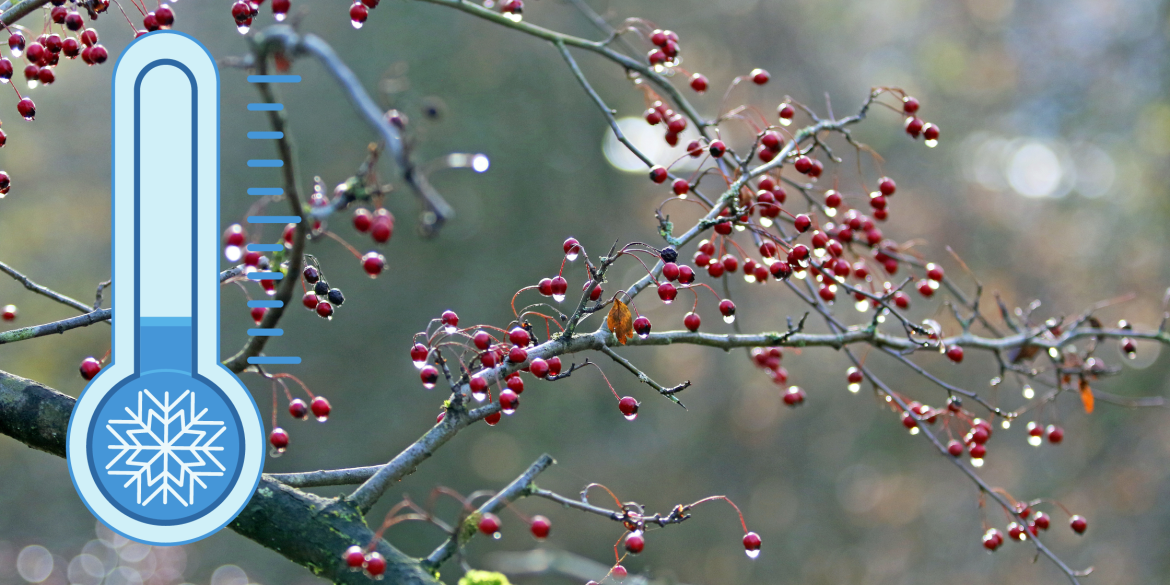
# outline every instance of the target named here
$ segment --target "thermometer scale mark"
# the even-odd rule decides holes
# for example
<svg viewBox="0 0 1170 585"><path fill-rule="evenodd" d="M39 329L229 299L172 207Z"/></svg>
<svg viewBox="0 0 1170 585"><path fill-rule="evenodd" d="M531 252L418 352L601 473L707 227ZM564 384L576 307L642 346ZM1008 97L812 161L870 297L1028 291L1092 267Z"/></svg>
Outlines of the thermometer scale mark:
<svg viewBox="0 0 1170 585"><path fill-rule="evenodd" d="M282 356L255 356L248 359L248 364L261 365L295 365L301 362L300 357ZM246 218L249 224L279 224L300 223L301 217L295 216L266 215L268 216L250 216ZM298 83L302 79L298 75L250 75L247 80L251 83ZM246 165L251 168L279 168L284 166L283 159L249 159ZM247 136L251 140L282 139L284 135L278 131L248 131ZM284 191L280 188L254 187L247 190L249 195L258 196L276 196L283 195ZM246 107L250 111L283 111L283 104L275 103L251 103ZM283 330L279 328L251 328L246 331L251 336L283 336ZM279 272L252 272L247 277L253 280L281 280L285 276ZM281 244L248 244L248 251L274 252L284 249ZM249 301L247 305L251 308L277 308L285 306L282 301Z"/></svg>

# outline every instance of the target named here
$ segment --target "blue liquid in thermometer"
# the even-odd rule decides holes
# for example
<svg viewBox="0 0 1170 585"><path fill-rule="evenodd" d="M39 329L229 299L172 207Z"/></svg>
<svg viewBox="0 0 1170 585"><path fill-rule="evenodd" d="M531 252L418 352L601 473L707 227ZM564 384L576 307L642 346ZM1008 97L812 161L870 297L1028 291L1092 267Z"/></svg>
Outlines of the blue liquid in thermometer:
<svg viewBox="0 0 1170 585"><path fill-rule="evenodd" d="M111 363L82 392L70 421L66 453L73 482L86 506L107 526L132 540L159 545L174 545L201 539L228 524L249 501L261 474L264 456L264 432L257 407L243 384L219 362L218 307L219 86L216 65L204 47L189 36L162 30L137 39L121 54L113 76L113 257L114 263L113 346Z"/></svg>

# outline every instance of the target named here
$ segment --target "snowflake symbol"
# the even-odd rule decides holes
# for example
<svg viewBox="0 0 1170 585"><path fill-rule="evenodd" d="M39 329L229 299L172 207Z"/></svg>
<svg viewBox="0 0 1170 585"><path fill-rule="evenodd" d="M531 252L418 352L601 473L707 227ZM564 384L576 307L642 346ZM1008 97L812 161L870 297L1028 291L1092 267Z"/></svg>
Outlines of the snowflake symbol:
<svg viewBox="0 0 1170 585"><path fill-rule="evenodd" d="M170 495L185 506L193 505L196 484L206 489L207 485L200 477L222 477L225 468L212 453L225 448L212 445L226 429L223 421L206 421L201 419L208 411L206 407L196 415L195 394L187 389L173 403L166 391L162 403L146 389L138 391L138 408L136 413L127 408L128 419L108 421L106 427L119 443L109 445L110 449L120 451L105 467L110 476L129 476L123 488L136 484L137 502L144 507L162 493L162 504L168 504ZM220 427L210 438L206 439L210 430L200 430L195 427ZM216 465L220 471L208 471L207 459ZM189 411L184 409L182 402L189 397ZM151 402L144 413L144 395ZM112 469L121 460L125 469ZM115 424L122 428L125 438L115 428ZM143 498L144 486L150 495Z"/></svg>

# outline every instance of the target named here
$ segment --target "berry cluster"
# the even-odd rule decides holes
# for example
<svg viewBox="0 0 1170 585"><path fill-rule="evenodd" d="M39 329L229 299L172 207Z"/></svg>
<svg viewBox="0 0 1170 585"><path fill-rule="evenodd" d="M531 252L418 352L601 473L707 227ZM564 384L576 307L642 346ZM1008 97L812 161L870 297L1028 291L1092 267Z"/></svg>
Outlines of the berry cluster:
<svg viewBox="0 0 1170 585"><path fill-rule="evenodd" d="M904 123L904 129L907 134L916 139L921 135L925 139L925 144L929 147L933 147L937 145L939 139L940 133L938 126L924 121L916 116L920 106L919 101L915 98L907 95L902 98L902 110L906 117Z"/></svg>
<svg viewBox="0 0 1170 585"><path fill-rule="evenodd" d="M302 287L304 291L302 303L305 308L313 311L319 316L326 319L332 319L336 309L344 303L345 297L342 291L338 288L332 287L324 278L319 265L309 264L302 270Z"/></svg>
<svg viewBox="0 0 1170 585"><path fill-rule="evenodd" d="M0 82L10 83L17 71L13 61L23 56L27 63L22 73L30 90L40 86L48 86L57 80L57 66L62 56L69 59L81 58L88 66L104 63L109 57L107 49L98 43L98 33L92 28L85 28L84 18L75 7L65 7L66 0L53 0L42 33L29 43L31 32L17 25L1 25L8 33L8 45L11 58L0 56ZM17 111L26 120L32 121L36 115L36 105L30 97L25 96L12 84L18 100ZM0 170L0 198L4 197L11 189L11 178L7 172ZM109 1L92 3L89 7L94 18L108 7ZM6 146L7 138L6 133L0 128L0 147Z"/></svg>
<svg viewBox="0 0 1170 585"><path fill-rule="evenodd" d="M246 34L259 14L259 9L264 0L240 0L231 5L231 14L238 31L242 34ZM276 22L284 21L291 7L291 0L272 0L271 9Z"/></svg>
<svg viewBox="0 0 1170 585"><path fill-rule="evenodd" d="M1030 503L1020 501L1013 504L1011 513L1012 521L1006 526L1007 538L1013 541L1024 541L1031 537L1038 536L1040 531L1047 530L1051 524L1051 517L1046 513L1033 508L1045 500L1038 500ZM996 528L987 528L982 538L984 548L990 552L997 550L1005 541L1004 533ZM1087 528L1087 522L1083 516L1070 514L1069 525L1071 530L1079 535L1084 533ZM1066 513L1069 513L1059 502L1053 502Z"/></svg>
<svg viewBox="0 0 1170 585"><path fill-rule="evenodd" d="M304 383L291 374L279 373L264 376L274 380L273 396L272 429L269 435L270 453L271 457L278 457L286 451L290 442L289 433L277 424L277 418L278 396L274 385L279 385L283 388L285 396L288 401L288 413L294 420L307 420L310 414L319 422L326 422L331 412L331 405L325 397L312 394ZM286 379L291 380L299 385L311 399L307 405L301 398L294 398L285 383Z"/></svg>

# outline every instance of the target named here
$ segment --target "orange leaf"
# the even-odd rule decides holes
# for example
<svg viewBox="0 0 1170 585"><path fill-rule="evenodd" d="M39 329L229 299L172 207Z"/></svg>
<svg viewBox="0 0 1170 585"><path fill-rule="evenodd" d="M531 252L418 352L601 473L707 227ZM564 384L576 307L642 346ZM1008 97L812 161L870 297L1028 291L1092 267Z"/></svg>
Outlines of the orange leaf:
<svg viewBox="0 0 1170 585"><path fill-rule="evenodd" d="M1091 414L1094 409L1094 396L1088 381L1082 378L1080 381L1080 389L1081 399L1086 413Z"/></svg>
<svg viewBox="0 0 1170 585"><path fill-rule="evenodd" d="M626 304L615 298L612 307L608 314L607 323L609 329L613 332L620 344L626 344L626 340L633 337L632 316L630 311Z"/></svg>

